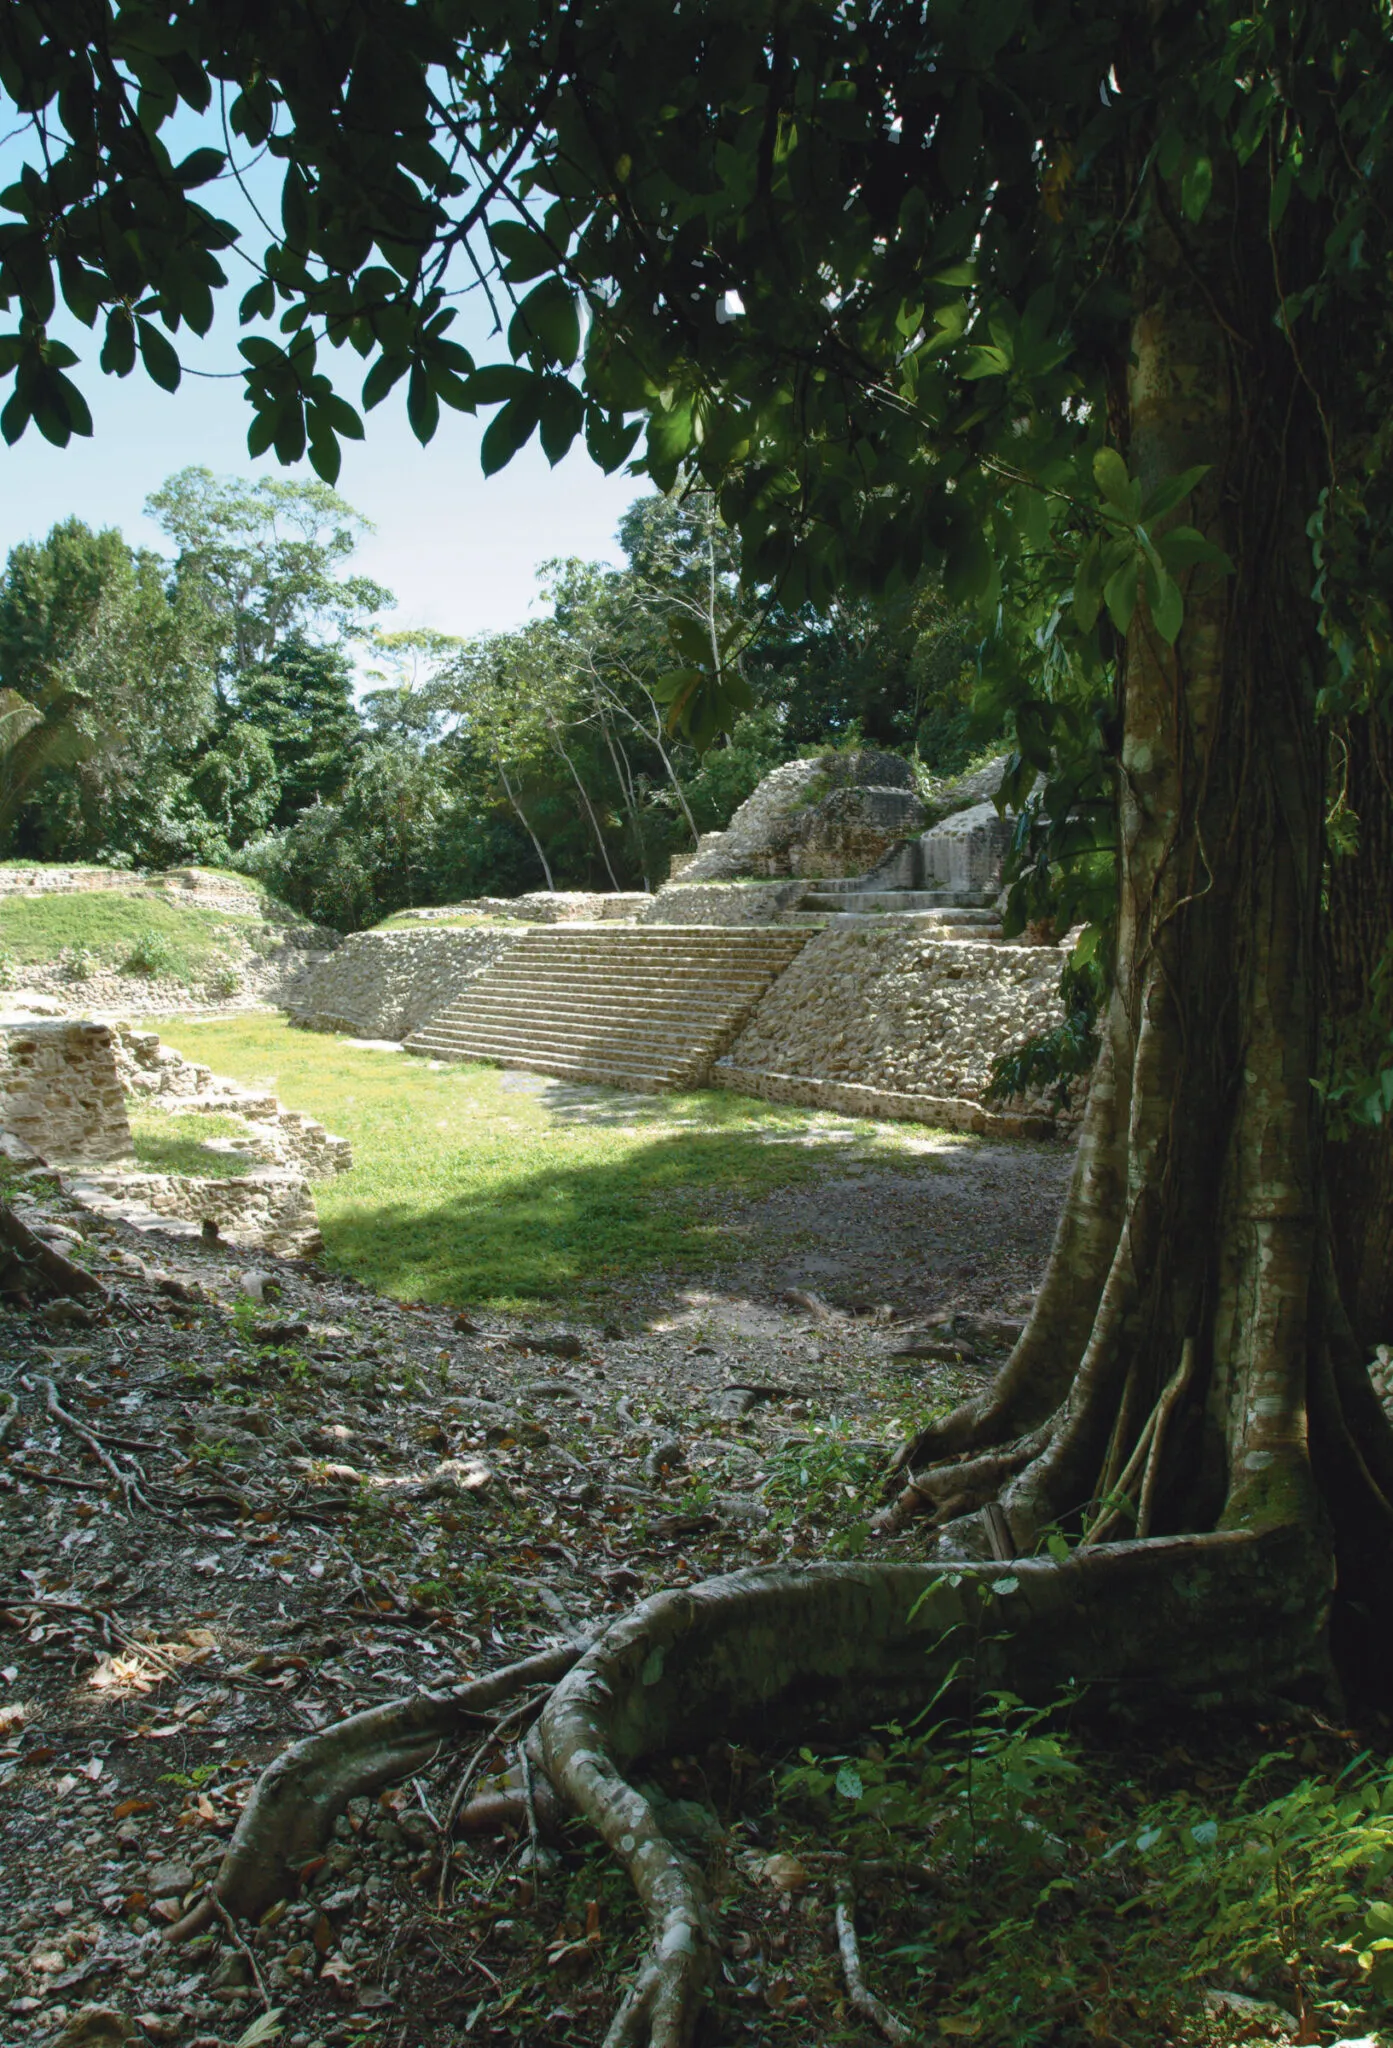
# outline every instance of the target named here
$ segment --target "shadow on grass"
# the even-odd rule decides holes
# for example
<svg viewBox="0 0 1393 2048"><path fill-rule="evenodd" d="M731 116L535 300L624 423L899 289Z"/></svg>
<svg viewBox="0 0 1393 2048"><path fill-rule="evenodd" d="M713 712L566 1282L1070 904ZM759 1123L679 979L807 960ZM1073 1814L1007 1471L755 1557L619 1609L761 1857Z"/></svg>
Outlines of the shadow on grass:
<svg viewBox="0 0 1393 2048"><path fill-rule="evenodd" d="M810 1181L829 1167L845 1164L845 1147L835 1141L769 1146L767 1138L743 1133L691 1131L661 1136L612 1160L558 1164L423 1203L378 1197L370 1207L354 1202L348 1182L320 1187L318 1197L327 1262L384 1292L408 1299L503 1306L546 1305L602 1296L617 1282L649 1272L691 1277L749 1255L748 1227L741 1228L740 1211L776 1189Z"/></svg>

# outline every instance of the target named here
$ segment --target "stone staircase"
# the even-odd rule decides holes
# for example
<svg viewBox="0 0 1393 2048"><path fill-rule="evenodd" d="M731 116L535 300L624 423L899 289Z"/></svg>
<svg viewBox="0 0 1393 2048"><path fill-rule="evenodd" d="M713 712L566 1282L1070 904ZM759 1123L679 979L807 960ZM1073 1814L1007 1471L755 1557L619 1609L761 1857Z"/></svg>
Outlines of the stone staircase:
<svg viewBox="0 0 1393 2048"><path fill-rule="evenodd" d="M712 1063L734 1038L763 994L799 953L810 933L779 927L612 927L575 925L531 928L447 1007L404 1041L410 1053L450 1060L487 1061L573 1080L648 1092L705 1086Z"/></svg>
<svg viewBox="0 0 1393 2048"><path fill-rule="evenodd" d="M821 921L832 915L912 914L932 930L933 937L1000 942L1002 921L992 902L980 892L869 886L869 877L850 881L822 882L804 894L795 915Z"/></svg>

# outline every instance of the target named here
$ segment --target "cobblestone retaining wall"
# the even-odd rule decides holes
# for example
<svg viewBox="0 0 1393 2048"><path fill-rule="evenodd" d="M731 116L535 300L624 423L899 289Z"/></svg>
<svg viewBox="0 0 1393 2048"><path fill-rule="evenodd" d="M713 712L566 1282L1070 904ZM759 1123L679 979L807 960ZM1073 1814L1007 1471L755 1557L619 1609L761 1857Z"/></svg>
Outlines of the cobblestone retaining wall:
<svg viewBox="0 0 1393 2048"><path fill-rule="evenodd" d="M812 938L771 989L712 1075L718 1084L761 1095L799 1081L815 1084L809 1098L837 1107L827 1090L851 1088L900 1099L900 1107L860 1112L911 1115L915 1099L923 1104L923 1121L945 1121L944 1105L961 1105L955 1122L981 1128L981 1103L993 1058L1063 1018L1057 987L1063 956L1055 949L934 938L931 925L906 915L887 920L842 920ZM1053 1103L1044 1098L1001 1105L1011 1118L1054 1118ZM770 1099L799 1100L797 1094L775 1092Z"/></svg>
<svg viewBox="0 0 1393 2048"><path fill-rule="evenodd" d="M671 923L688 925L721 926L777 923L783 910L795 908L805 891L805 884L798 880L789 882L749 883L734 882L685 884L680 881L666 885L654 898L647 899L648 907L638 921L643 924Z"/></svg>
<svg viewBox="0 0 1393 2048"><path fill-rule="evenodd" d="M346 1032L359 1037L402 1040L449 1004L474 977L520 939L524 926L511 929L488 928L400 930L355 934L309 975L284 1005L291 1022L304 1028Z"/></svg>
<svg viewBox="0 0 1393 2048"><path fill-rule="evenodd" d="M194 1230L211 1221L228 1241L248 1249L264 1249L286 1257L312 1257L324 1248L311 1189L303 1173L269 1166L235 1177L203 1178L138 1170L109 1173L89 1170L64 1181L65 1190L93 1213L137 1222L157 1218L181 1221Z"/></svg>

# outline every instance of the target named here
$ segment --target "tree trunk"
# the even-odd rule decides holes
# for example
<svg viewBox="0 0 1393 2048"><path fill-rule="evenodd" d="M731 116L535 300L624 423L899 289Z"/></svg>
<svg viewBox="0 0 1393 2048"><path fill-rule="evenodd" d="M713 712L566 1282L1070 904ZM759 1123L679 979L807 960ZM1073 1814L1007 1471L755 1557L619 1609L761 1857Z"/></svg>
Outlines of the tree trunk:
<svg viewBox="0 0 1393 2048"><path fill-rule="evenodd" d="M509 802L527 832L537 854L545 876L548 891L555 894L555 883L552 870L541 842L522 808L520 801L513 789L500 756L497 763L503 786Z"/></svg>
<svg viewBox="0 0 1393 2048"><path fill-rule="evenodd" d="M1134 1526L1146 1502L1146 1532L1288 1528L1317 1556L1339 1554L1344 1644L1358 1607L1386 1607L1378 1582L1393 1526L1393 1434L1372 1391L1339 1291L1352 1280L1360 1311L1389 1277L1362 1207L1361 1157L1334 1191L1343 1234L1332 1242L1316 1090L1324 766L1314 698L1320 671L1304 518L1319 489L1324 449L1303 375L1273 318L1263 205L1250 231L1254 276L1237 280L1231 238L1207 275L1199 231L1151 230L1123 399L1128 468L1148 488L1196 463L1212 463L1187 515L1231 555L1236 574L1190 573L1183 629L1173 651L1158 637L1142 603L1128 635L1119 793L1117 969L1071 1188L1034 1314L996 1387L921 1436L900 1459L913 1476L885 1521L930 1513L945 1550L989 1555L991 1540L1027 1554L1053 1529L1073 1539ZM1238 194L1222 217L1243 220L1252 195Z"/></svg>
<svg viewBox="0 0 1393 2048"><path fill-rule="evenodd" d="M1338 796L1356 819L1356 850L1329 861L1325 1004L1330 1061L1360 1066L1393 1064L1393 780L1393 730L1383 717L1365 712L1344 720L1332 735L1333 779ZM1337 1279L1354 1330L1365 1347L1393 1339L1393 1115L1378 1125L1353 1125L1327 1143L1326 1170Z"/></svg>

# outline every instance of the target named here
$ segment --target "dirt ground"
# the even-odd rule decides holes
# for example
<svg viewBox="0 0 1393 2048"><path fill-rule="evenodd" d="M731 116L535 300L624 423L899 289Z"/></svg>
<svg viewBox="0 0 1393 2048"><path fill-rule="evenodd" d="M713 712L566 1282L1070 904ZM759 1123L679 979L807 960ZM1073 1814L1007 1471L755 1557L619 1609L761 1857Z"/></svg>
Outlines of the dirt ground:
<svg viewBox="0 0 1393 2048"><path fill-rule="evenodd" d="M578 1831L534 1859L524 1833L449 1840L442 1829L464 1758L446 1754L413 1782L351 1807L292 1898L254 1927L224 1925L176 1947L163 1932L203 1892L257 1774L289 1743L359 1708L475 1675L618 1614L651 1590L774 1558L853 1554L865 1544L888 1445L995 1370L1039 1279L1070 1161L1064 1149L941 1141L941 1172L854 1165L760 1202L736 1218L750 1255L700 1292L654 1274L616 1291L599 1325L457 1319L375 1297L339 1275L75 1213L42 1173L8 1190L77 1237L72 1249L111 1293L95 1320L0 1312L0 1513L0 2035L6 2043L141 2040L195 2048L279 2038L297 2048L361 2041L384 2044L599 2042L636 1955L637 1921L623 1878ZM847 2006L828 1902L773 1886L762 1760L714 1727L708 1754L654 1761L664 1789L700 1808L731 1941L713 2039L866 2043L880 2038ZM574 1114L606 1115L605 1097L572 1090Z"/></svg>

